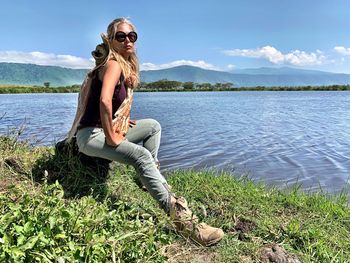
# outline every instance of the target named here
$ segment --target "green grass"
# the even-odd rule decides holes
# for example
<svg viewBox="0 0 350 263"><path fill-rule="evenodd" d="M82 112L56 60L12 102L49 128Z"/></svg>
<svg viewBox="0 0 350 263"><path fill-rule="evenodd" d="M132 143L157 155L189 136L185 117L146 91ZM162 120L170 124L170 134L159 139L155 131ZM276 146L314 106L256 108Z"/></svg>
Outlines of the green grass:
<svg viewBox="0 0 350 263"><path fill-rule="evenodd" d="M350 212L347 195L331 196L321 192L310 194L299 191L298 186L284 191L251 182L248 178L239 178L223 172L218 174L213 171L175 171L167 175L173 190L179 195L185 196L198 216L204 221L214 226L223 228L226 234L224 238L218 245L208 248L201 247L175 234L171 229L171 222L148 193L141 190L135 173L131 167L111 163L109 171L106 163L96 163L91 166L82 165L82 160L73 154L55 153L55 149L44 147L33 147L9 137L0 137L0 262L180 262L261 262L263 249L276 243L303 262L350 262Z"/></svg>

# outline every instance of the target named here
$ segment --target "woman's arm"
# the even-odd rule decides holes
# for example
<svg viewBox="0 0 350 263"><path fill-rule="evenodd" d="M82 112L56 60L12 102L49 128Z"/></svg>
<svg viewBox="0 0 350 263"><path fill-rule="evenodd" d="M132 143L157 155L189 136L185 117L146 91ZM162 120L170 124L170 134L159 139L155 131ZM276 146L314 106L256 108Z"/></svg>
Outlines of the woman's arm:
<svg viewBox="0 0 350 263"><path fill-rule="evenodd" d="M119 133L115 133L113 130L112 119L112 99L115 87L117 85L121 75L121 68L118 62L113 60L109 60L105 66L102 78L102 87L100 99L100 112L101 122L106 138L106 142L108 145L115 146L119 145L124 139L124 135Z"/></svg>

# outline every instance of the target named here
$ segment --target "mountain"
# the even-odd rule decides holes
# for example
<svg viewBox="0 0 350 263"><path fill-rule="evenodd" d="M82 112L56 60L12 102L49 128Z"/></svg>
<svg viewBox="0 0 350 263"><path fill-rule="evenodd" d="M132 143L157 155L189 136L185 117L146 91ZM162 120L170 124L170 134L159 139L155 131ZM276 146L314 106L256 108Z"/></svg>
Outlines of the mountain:
<svg viewBox="0 0 350 263"><path fill-rule="evenodd" d="M163 79L174 80L186 82L190 81L198 83L233 83L234 86L239 87L273 86L305 86L342 85L350 84L350 74L342 74L311 70L306 70L286 67L278 68L266 68L248 69L236 70L232 72L225 72L210 70L189 66L179 66L168 69L149 71L141 71L141 80L147 82L151 82Z"/></svg>
<svg viewBox="0 0 350 263"><path fill-rule="evenodd" d="M141 80L145 82L152 82L163 79L180 81L181 82L207 83L223 83L232 82L232 74L228 72L209 70L191 66L179 66L171 68L158 70L141 71Z"/></svg>
<svg viewBox="0 0 350 263"><path fill-rule="evenodd" d="M146 82L152 82L165 79L183 82L208 83L232 83L236 87L274 86L303 86L342 85L350 85L350 74L342 74L311 70L306 70L287 67L273 68L239 69L232 72L227 72L208 70L191 66L179 66L171 68L159 70L140 71L141 81ZM68 86L76 84L81 84L88 70L86 69L73 69L54 66L42 66L31 64L7 63L0 63L0 84L27 85L36 85L43 86L43 82L50 82L50 86Z"/></svg>
<svg viewBox="0 0 350 263"><path fill-rule="evenodd" d="M43 82L50 82L50 86L68 86L82 83L83 80L88 70L84 69L76 69L66 68L55 66L44 66L32 64L10 63L0 63L0 84L27 85L36 85L43 86Z"/></svg>
<svg viewBox="0 0 350 263"><path fill-rule="evenodd" d="M269 67L263 67L259 68L238 69L231 71L232 74L250 74L254 75L258 74L265 75L310 75L333 74L331 73L322 71L314 70L310 70L300 69L288 67L273 68Z"/></svg>

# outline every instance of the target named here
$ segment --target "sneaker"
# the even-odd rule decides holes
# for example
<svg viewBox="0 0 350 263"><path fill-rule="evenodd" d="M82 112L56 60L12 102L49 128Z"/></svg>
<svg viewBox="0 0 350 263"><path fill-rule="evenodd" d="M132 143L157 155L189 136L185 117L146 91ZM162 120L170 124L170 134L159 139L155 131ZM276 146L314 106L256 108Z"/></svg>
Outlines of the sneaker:
<svg viewBox="0 0 350 263"><path fill-rule="evenodd" d="M219 228L212 227L204 223L198 223L198 217L194 215L188 207L187 201L182 197L177 198L173 198L176 200L171 203L170 211L170 215L175 225L177 232L186 237L190 238L196 242L204 246L210 246L215 244L219 242L223 238L224 234L223 230Z"/></svg>

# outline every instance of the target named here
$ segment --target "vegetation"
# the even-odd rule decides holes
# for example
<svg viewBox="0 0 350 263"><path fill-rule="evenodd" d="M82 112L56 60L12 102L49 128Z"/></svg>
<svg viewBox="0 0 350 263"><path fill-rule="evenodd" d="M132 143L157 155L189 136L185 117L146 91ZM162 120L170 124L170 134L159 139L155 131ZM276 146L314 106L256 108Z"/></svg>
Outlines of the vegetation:
<svg viewBox="0 0 350 263"><path fill-rule="evenodd" d="M267 87L263 86L251 87L236 87L231 83L218 83L214 84L208 83L203 83L183 82L185 83L174 81L163 80L149 83L141 83L137 89L140 91L309 91L316 90L320 91L325 90L350 90L350 85L341 85L319 86L289 86Z"/></svg>
<svg viewBox="0 0 350 263"><path fill-rule="evenodd" d="M131 167L105 162L87 163L82 156L77 155L74 148L31 147L29 142L17 142L17 135L8 137L0 136L0 262L199 262L272 262L271 254L283 248L290 260L298 258L301 262L350 262L350 210L346 194L331 196L321 192L312 194L299 191L298 187L284 191L254 183L245 177L238 178L224 172L220 173L213 171L175 171L167 175L174 192L185 196L195 212L204 221L215 226L221 226L226 234L224 238L218 245L208 248L201 247L175 234L168 218L158 207L147 192L141 190L136 174Z"/></svg>
<svg viewBox="0 0 350 263"><path fill-rule="evenodd" d="M270 87L261 86L253 87L236 87L231 83L215 83L217 84L203 83L183 82L164 80L148 83L142 82L136 90L137 91L145 92L174 91L339 91L350 90L350 85L341 85L319 86L302 86L296 87L292 86ZM0 86L0 94L17 93L74 93L79 92L81 86L77 85L62 87L50 87L50 82L45 82L44 87L40 86L18 86L4 85Z"/></svg>
<svg viewBox="0 0 350 263"><path fill-rule="evenodd" d="M80 91L80 85L76 85L64 87L50 87L50 83L49 82L45 82L45 86L3 86L5 85L0 86L0 94L24 93L76 93Z"/></svg>
<svg viewBox="0 0 350 263"><path fill-rule="evenodd" d="M82 82L85 76L88 71L87 69L74 69L55 66L47 66L31 64L17 63L6 63L0 62L0 83L14 84L19 83L26 86L33 85L43 85L44 82L50 83L50 86L63 86L76 84Z"/></svg>

